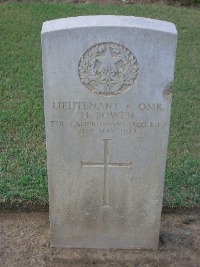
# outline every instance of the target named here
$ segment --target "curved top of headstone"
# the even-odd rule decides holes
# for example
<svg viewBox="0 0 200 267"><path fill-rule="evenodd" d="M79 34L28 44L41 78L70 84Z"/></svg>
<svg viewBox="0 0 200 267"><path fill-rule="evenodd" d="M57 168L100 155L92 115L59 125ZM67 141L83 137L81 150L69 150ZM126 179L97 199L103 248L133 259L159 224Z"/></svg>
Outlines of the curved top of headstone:
<svg viewBox="0 0 200 267"><path fill-rule="evenodd" d="M147 29L151 30L160 31L176 35L177 33L175 25L173 23L164 21L146 18L137 17L129 16L124 16L104 15L99 15L95 16L83 16L66 18L48 21L44 22L42 29L42 34L45 33L55 31L59 31L67 29L81 28L94 27L123 27L132 28L132 27L140 29Z"/></svg>

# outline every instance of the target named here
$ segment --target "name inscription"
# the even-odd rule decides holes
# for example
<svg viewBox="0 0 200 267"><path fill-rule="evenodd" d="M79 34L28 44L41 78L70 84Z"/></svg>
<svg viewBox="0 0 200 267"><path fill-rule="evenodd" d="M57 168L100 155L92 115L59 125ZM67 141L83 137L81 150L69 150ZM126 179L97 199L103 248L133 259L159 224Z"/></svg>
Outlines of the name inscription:
<svg viewBox="0 0 200 267"><path fill-rule="evenodd" d="M52 127L57 127L61 128L66 127L71 127L77 132L81 134L107 134L111 133L126 134L134 134L137 130L150 129L158 129L167 126L165 122L159 121L154 121L138 120L134 114L137 109L137 112L162 112L164 109L160 103L139 103L136 110L133 105L129 105L122 106L121 104L114 102L110 103L110 102L103 103L99 102L98 103L92 102L79 102L68 101L64 102L52 102L52 108L55 110L67 112L71 112L71 120L51 120L50 123Z"/></svg>

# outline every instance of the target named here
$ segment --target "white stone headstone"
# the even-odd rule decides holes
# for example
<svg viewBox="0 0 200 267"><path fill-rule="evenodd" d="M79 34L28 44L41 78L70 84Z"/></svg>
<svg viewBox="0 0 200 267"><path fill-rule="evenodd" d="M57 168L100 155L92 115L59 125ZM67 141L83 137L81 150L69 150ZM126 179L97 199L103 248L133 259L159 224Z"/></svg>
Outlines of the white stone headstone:
<svg viewBox="0 0 200 267"><path fill-rule="evenodd" d="M174 74L175 57L177 34L174 24L162 21L142 18L119 16L88 16L47 21L43 24L42 33L44 88L45 113L50 212L52 246L72 248L148 248L156 249L158 245L160 220L162 205L164 177L166 161L171 102L171 90Z"/></svg>

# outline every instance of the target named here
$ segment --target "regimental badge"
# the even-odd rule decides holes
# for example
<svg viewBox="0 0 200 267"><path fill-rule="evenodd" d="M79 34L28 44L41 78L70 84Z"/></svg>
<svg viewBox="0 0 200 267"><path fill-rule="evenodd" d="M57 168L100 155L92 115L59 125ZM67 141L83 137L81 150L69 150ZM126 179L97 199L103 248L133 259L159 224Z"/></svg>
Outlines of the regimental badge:
<svg viewBox="0 0 200 267"><path fill-rule="evenodd" d="M138 64L136 58L132 52L127 48L119 44L114 43L110 42L106 42L95 45L90 48L84 53L79 62L78 70L80 79L83 84L91 91L96 94L106 96L113 96L121 94L128 90L134 83L137 77L138 71Z"/></svg>

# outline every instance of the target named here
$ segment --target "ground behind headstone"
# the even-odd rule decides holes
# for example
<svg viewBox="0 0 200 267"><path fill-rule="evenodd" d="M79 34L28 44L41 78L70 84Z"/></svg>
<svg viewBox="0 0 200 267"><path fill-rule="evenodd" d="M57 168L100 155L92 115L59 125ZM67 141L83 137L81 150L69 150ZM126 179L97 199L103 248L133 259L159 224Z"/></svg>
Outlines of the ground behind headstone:
<svg viewBox="0 0 200 267"><path fill-rule="evenodd" d="M94 266L103 267L113 266L134 267L138 267L142 266L149 267L196 267L200 266L200 213L195 211L191 212L179 212L162 215L160 246L159 251L142 250L144 251L130 250L119 250L77 249L59 249L50 247L50 237L49 212L19 213L0 213L0 267L16 266L25 267L33 266L36 267L57 267L72 267L85 266L90 267Z"/></svg>

